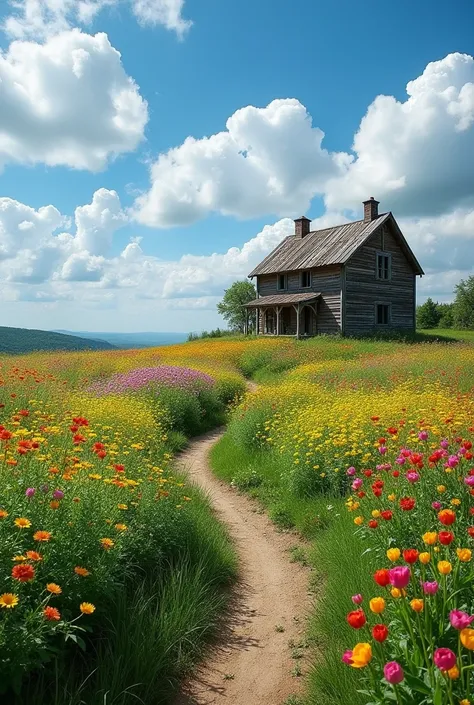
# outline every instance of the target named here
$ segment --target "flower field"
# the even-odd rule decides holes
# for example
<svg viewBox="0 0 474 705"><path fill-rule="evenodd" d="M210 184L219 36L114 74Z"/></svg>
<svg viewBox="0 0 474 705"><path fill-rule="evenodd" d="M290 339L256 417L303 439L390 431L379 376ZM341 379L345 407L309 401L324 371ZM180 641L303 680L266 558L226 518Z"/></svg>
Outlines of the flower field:
<svg viewBox="0 0 474 705"><path fill-rule="evenodd" d="M276 516L296 525L315 539L315 570L324 565L329 586L315 617L331 640L313 674L310 703L434 705L473 705L474 693L474 347L464 344L451 345L425 344L362 349L362 343L332 343L343 347L331 357L331 343L312 341L302 345L284 374L274 375L234 411L227 438L215 456L215 469L226 477L226 453L250 452L249 474L230 479L264 499ZM354 345L351 356L344 357L345 344ZM321 545L333 552L332 558L322 554ZM317 527L327 527L327 534L317 534ZM322 631L316 626L319 644ZM349 555L341 556L342 545Z"/></svg>
<svg viewBox="0 0 474 705"><path fill-rule="evenodd" d="M104 702L105 694L119 704L137 696L148 703L164 702L180 675L188 668L217 616L222 599L220 587L230 580L235 570L235 557L224 533L210 512L206 500L173 471L172 452L183 445L186 437L223 422L227 404L245 389L241 375L227 362L194 357L192 368L178 349L175 360L151 350L134 352L41 354L0 358L0 472L2 480L0 503L0 691L8 702L49 703ZM126 649L116 636L121 628L151 653L142 663L124 668ZM157 632L152 643L146 641L145 630L135 633L139 611L144 619L157 621Z"/></svg>

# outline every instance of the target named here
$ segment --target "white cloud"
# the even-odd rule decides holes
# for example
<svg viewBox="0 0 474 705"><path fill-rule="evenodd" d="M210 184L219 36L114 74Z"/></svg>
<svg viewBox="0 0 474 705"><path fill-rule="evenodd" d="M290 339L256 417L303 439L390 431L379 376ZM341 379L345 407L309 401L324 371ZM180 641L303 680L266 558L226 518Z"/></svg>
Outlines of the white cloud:
<svg viewBox="0 0 474 705"><path fill-rule="evenodd" d="M185 0L9 0L9 4L13 13L7 17L3 24L3 30L11 37L17 39L44 39L78 25L88 25L103 8L128 4L132 12L140 23L144 25L161 25L170 30L175 31L178 37L182 38L192 25L191 21L183 18L182 14Z"/></svg>
<svg viewBox="0 0 474 705"><path fill-rule="evenodd" d="M296 216L307 210L314 195L323 192L327 179L339 171L339 161L322 148L323 132L318 128L312 127L311 119L303 105L296 99L275 100L265 108L245 107L233 114L226 123L226 131L201 139L187 138L182 145L160 155L150 169L151 187L147 193L137 198L135 206L136 218L144 224L159 227L190 224L214 211L243 218L250 218L269 213Z"/></svg>
<svg viewBox="0 0 474 705"><path fill-rule="evenodd" d="M369 107L354 140L355 159L346 167L345 175L330 179L326 187L326 203L330 207L359 209L361 200L373 195L381 201L388 201L392 210L401 215L439 214L457 205L474 204L474 57L454 52L441 60L428 64L422 75L407 84L408 97L403 103L392 96L378 96Z"/></svg>
<svg viewBox="0 0 474 705"><path fill-rule="evenodd" d="M30 164L41 162L53 166L60 165L95 171L103 169L109 160L119 154L134 150L142 139L148 117L146 101L139 94L138 86L124 71L119 52L112 47L106 35L102 33L92 36L73 29L54 36L43 44L21 41L12 42L7 52L0 54L0 167L9 161Z"/></svg>

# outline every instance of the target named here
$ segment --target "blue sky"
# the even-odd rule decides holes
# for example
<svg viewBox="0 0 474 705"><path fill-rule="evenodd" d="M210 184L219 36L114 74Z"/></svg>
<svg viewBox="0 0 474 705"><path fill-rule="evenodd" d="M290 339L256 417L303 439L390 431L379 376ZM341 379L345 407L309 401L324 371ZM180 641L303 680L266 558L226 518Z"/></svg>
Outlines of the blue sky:
<svg viewBox="0 0 474 705"><path fill-rule="evenodd" d="M43 14L33 22L4 2L1 41L4 74L13 85L24 80L25 92L35 95L32 105L0 88L0 193L6 214L0 226L10 245L0 264L0 287L4 303L0 324L98 330L197 330L221 323L214 307L224 288L247 271L289 231L289 219L304 212L323 223L360 216L359 200L372 194L381 200L382 210L394 210L428 275L419 286L420 300L429 295L448 301L454 282L469 274L465 255L474 244L474 168L463 155L474 145L474 34L474 6L470 0L449 2L320 2L275 0L155 0L155 17L140 17L139 0L112 0L112 7L99 7L103 0L85 0L96 14L88 24L77 12L82 0L63 0L63 13L52 17L47 0L43 0ZM69 64L78 51L87 54L91 75L80 74L80 90L73 69L55 74L54 62ZM118 81L125 90L119 128L110 129L113 107L96 96L113 94ZM258 163L250 172L235 162L242 148L257 156ZM74 221L75 208L92 204L80 234ZM172 148L178 148L176 163L168 157L153 177L149 167ZM97 32L107 33L108 45L97 60ZM364 124L356 153L350 150L370 105L372 118ZM274 169L281 198L268 196ZM262 111L273 104L271 113L237 113L249 105ZM406 85L421 76L409 105ZM201 139L224 133L223 143L213 138L210 152ZM52 205L59 215L39 216L38 209ZM133 259L120 257L132 238ZM199 141L196 147L181 147L190 136ZM314 145L318 127L325 134L321 144ZM64 121L55 125L53 116L64 113ZM226 132L226 121L233 116L234 128ZM19 234L18 226L24 222L33 224ZM379 94L393 98L374 104ZM293 105L271 103L296 98ZM57 150L62 135L68 147ZM298 154L305 163L298 174ZM31 80L32 65L41 67ZM193 24L183 31L184 20Z"/></svg>

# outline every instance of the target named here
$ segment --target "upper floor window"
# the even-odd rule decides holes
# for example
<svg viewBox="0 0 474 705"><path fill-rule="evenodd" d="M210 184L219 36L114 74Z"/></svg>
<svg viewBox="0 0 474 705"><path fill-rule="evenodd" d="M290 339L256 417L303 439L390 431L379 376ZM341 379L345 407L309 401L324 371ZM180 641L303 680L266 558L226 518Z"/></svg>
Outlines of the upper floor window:
<svg viewBox="0 0 474 705"><path fill-rule="evenodd" d="M377 279L382 280L389 280L391 277L391 258L390 254L381 253L377 253L376 258L376 275Z"/></svg>
<svg viewBox="0 0 474 705"><path fill-rule="evenodd" d="M277 289L281 291L282 290L286 290L287 288L287 275L285 274L278 274L277 277Z"/></svg>
<svg viewBox="0 0 474 705"><path fill-rule="evenodd" d="M301 284L301 288L309 288L311 285L311 272L309 271L305 271L301 272L301 278L300 280Z"/></svg>
<svg viewBox="0 0 474 705"><path fill-rule="evenodd" d="M376 325L388 325L390 322L390 304L376 304Z"/></svg>

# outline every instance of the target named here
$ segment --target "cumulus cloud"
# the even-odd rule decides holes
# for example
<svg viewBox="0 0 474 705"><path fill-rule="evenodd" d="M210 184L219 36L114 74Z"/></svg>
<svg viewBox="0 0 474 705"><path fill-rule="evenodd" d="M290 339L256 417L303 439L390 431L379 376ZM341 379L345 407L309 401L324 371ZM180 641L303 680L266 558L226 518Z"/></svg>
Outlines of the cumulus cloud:
<svg viewBox="0 0 474 705"><path fill-rule="evenodd" d="M151 186L149 191L137 198L135 205L135 216L143 224L158 227L189 224L203 218L213 211L242 218L250 218L269 213L295 217L308 209L312 198L323 191L325 182L340 170L345 156L329 154L322 146L324 134L319 128L314 127L305 107L296 99L273 100L265 109L249 106L236 111L226 122L226 131L201 139L187 138L183 144L160 155L150 170Z"/></svg>
<svg viewBox="0 0 474 705"><path fill-rule="evenodd" d="M398 101L392 96L378 96L369 107L355 136L353 147L355 154L353 161L347 164L344 174L329 180L326 186L326 202L329 207L358 208L361 201L371 194L380 200L389 201L392 210L405 215L439 214L457 205L474 205L474 67L474 57L454 52L439 61L429 63L420 77L409 82L406 89L408 97L405 101Z"/></svg>
<svg viewBox="0 0 474 705"><path fill-rule="evenodd" d="M30 164L41 162L53 166L60 165L95 171L103 169L109 160L119 154L134 150L142 139L148 118L147 105L134 81L125 73L119 52L112 47L106 35L102 33L91 36L76 29L58 34L42 44L25 41L14 41L5 53L0 54L0 168L7 162Z"/></svg>
<svg viewBox="0 0 474 705"><path fill-rule="evenodd" d="M44 39L69 29L73 26L89 24L103 8L128 4L132 12L139 22L144 25L161 25L170 30L175 31L179 38L182 38L192 25L191 21L183 18L184 0L8 0L13 14L7 16L3 24L3 30L11 37L17 39L33 38L38 39Z"/></svg>

